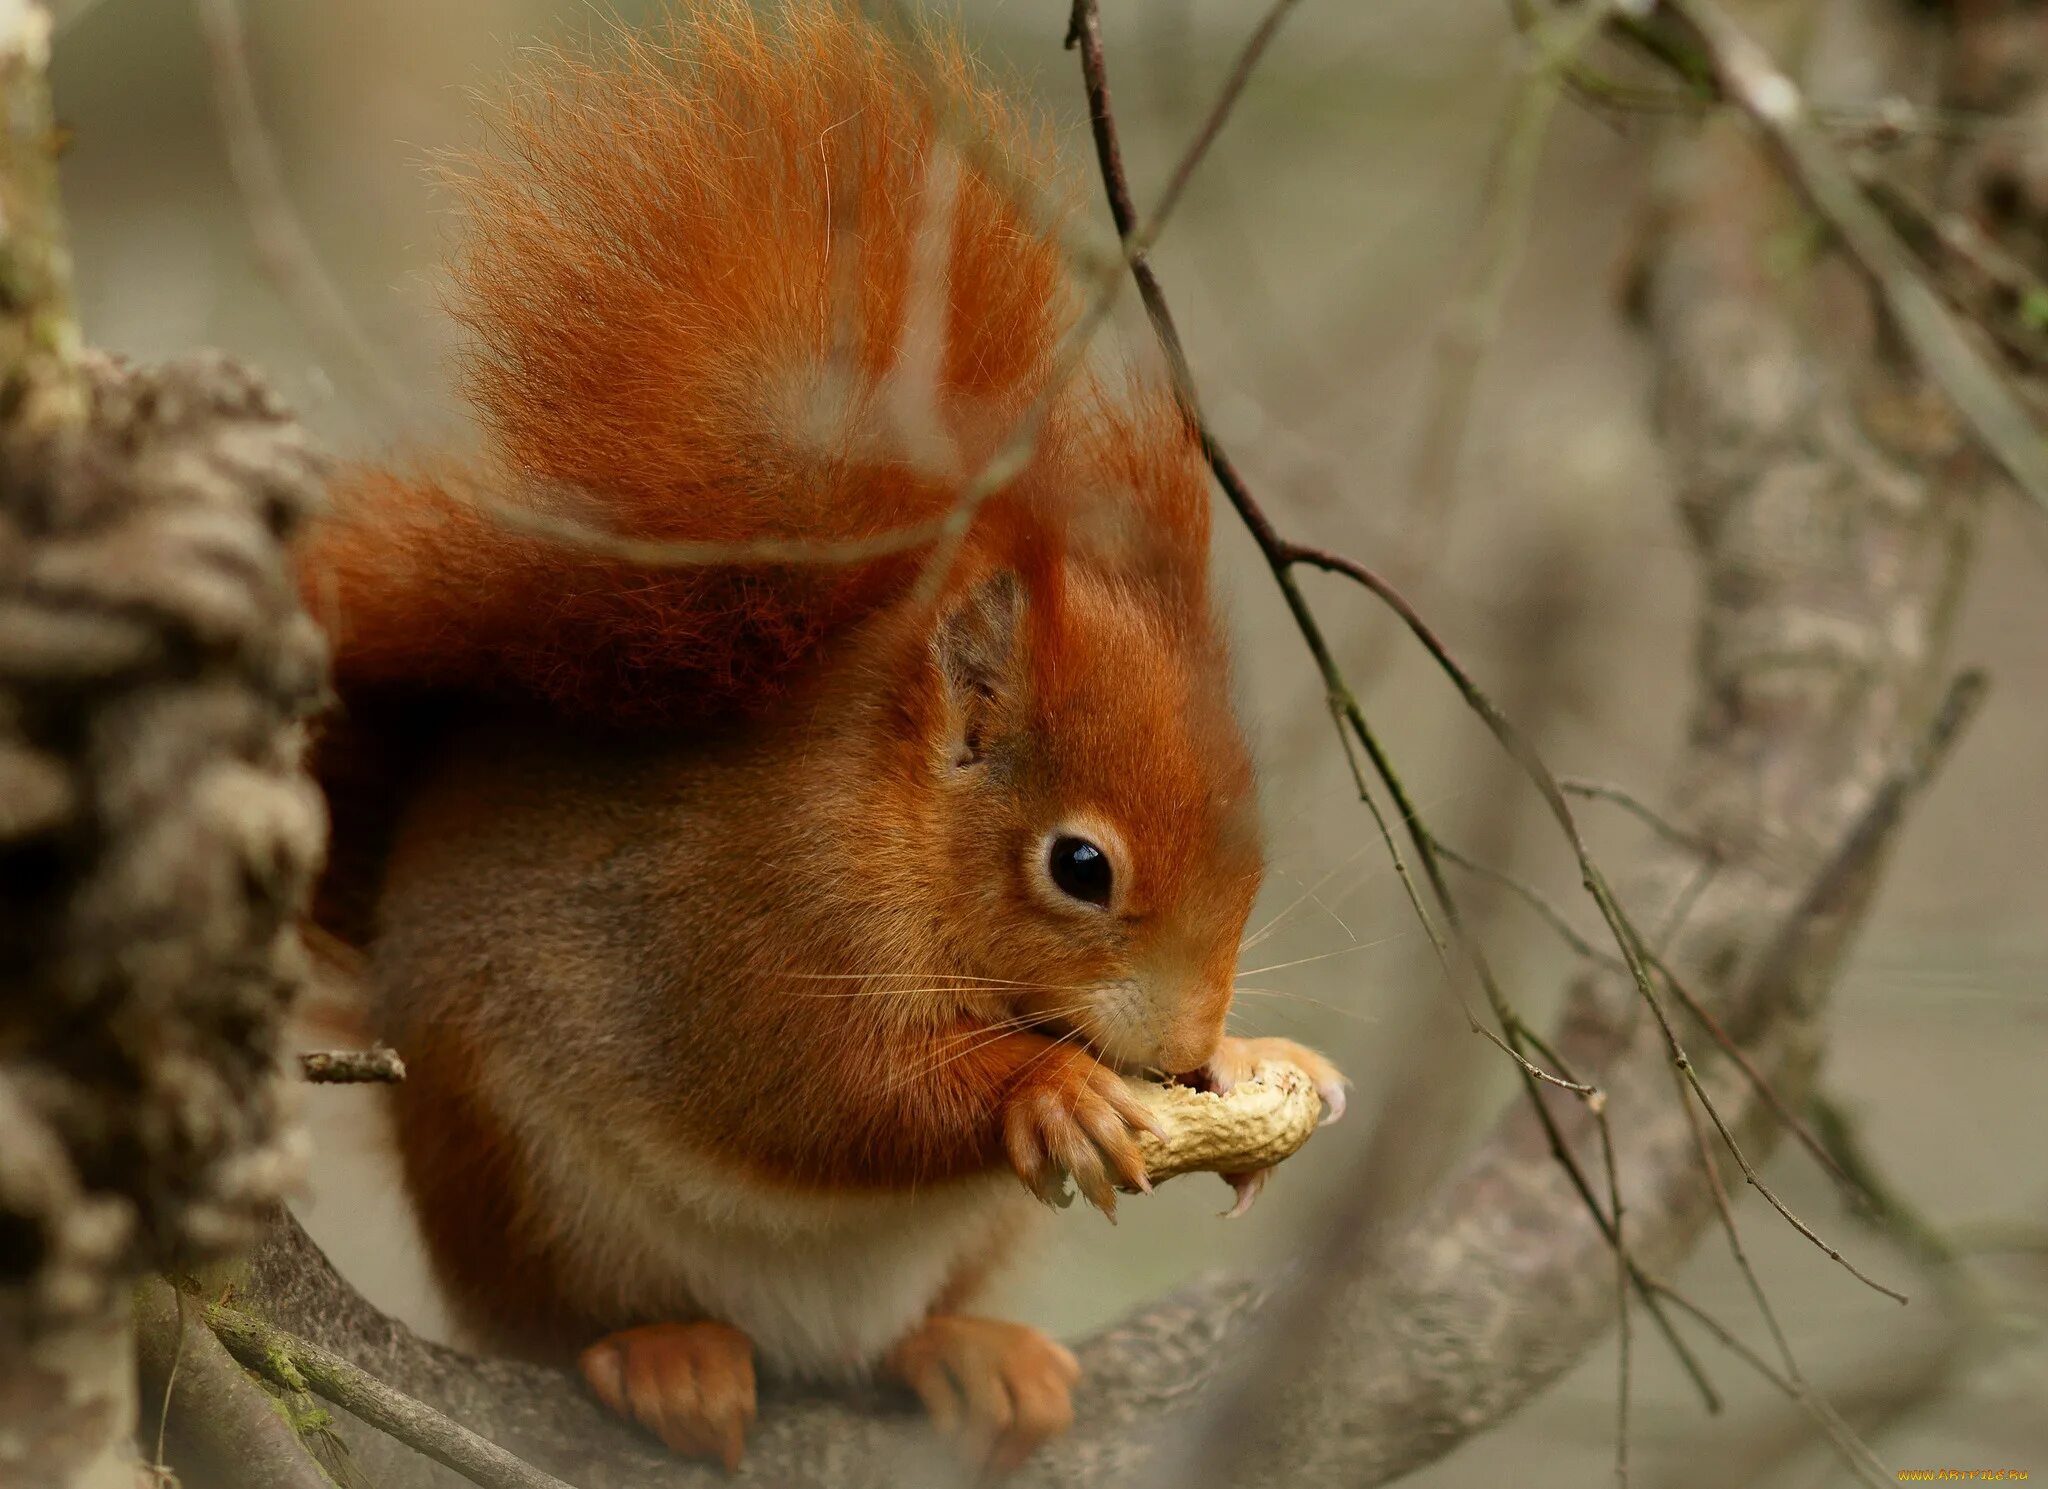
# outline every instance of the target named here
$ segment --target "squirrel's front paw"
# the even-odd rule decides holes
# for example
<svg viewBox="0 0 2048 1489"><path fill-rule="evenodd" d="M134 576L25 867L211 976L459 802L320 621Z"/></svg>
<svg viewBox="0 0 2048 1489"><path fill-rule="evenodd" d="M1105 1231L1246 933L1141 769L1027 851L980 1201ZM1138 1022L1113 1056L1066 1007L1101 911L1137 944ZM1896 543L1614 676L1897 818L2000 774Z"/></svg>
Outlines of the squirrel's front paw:
<svg viewBox="0 0 2048 1489"><path fill-rule="evenodd" d="M923 1400L938 1432L958 1438L974 1465L1003 1473L1016 1469L1038 1445L1064 1432L1072 1422L1071 1389L1082 1372L1072 1353L1034 1329L1021 1325L973 1317L936 1315L929 1318L889 1353L883 1369L909 1385Z"/></svg>
<svg viewBox="0 0 2048 1489"><path fill-rule="evenodd" d="M744 1333L724 1323L706 1322L651 1324L609 1335L583 1352L579 1362L584 1376L600 1399L615 1413L637 1420L677 1453L720 1460L728 1471L738 1468L747 1431L757 1412L752 1343Z"/></svg>
<svg viewBox="0 0 2048 1489"><path fill-rule="evenodd" d="M1330 1111L1324 1124L1337 1122L1345 1112L1348 1081L1331 1061L1317 1052L1286 1038L1241 1038L1227 1035L1198 1077L1212 1090L1223 1093L1251 1077L1261 1062L1291 1064L1307 1074ZM1227 1214L1233 1219L1247 1212L1262 1190L1271 1168L1223 1175L1236 1193L1236 1203Z"/></svg>
<svg viewBox="0 0 2048 1489"><path fill-rule="evenodd" d="M1084 1197L1114 1221L1117 1183L1145 1193L1151 1189L1135 1134L1140 1130L1165 1138L1156 1121L1128 1089L1122 1077L1084 1051L1050 1042L1046 1051L1028 1064L1006 1097L1002 1113L1004 1141L1010 1162L1027 1187L1048 1203L1061 1204L1068 1176Z"/></svg>

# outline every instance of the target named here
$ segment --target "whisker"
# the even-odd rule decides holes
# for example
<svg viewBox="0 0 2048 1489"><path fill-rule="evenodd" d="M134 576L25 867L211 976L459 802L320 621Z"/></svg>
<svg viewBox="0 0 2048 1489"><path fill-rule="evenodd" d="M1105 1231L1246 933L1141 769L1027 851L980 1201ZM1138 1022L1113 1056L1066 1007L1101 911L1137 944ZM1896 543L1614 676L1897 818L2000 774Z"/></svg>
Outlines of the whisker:
<svg viewBox="0 0 2048 1489"><path fill-rule="evenodd" d="M971 1055L1013 1033L1030 1031L1039 1025L1034 1022L995 1026L965 1047L958 1049L915 1070L885 1089L892 1091L912 1082L924 1080L936 1075L948 1066Z"/></svg>
<svg viewBox="0 0 2048 1489"><path fill-rule="evenodd" d="M892 1091L911 1081L923 1079L1012 1033L1033 1029L1084 1010L1086 1003L1076 1003L1040 1013L1015 1017L974 1031L961 1037L969 1041L965 1048L956 1049L908 1074L884 1089ZM1077 1028L1055 1042L1055 1046L1080 1033Z"/></svg>
<svg viewBox="0 0 2048 1489"><path fill-rule="evenodd" d="M1359 849L1332 867L1284 908L1268 918L1258 929L1250 933L1241 943L1241 949L1249 949L1270 935L1286 918L1312 899L1336 876L1352 867L1373 848L1374 844L1369 842L1361 845Z"/></svg>
<svg viewBox="0 0 2048 1489"><path fill-rule="evenodd" d="M1234 994L1267 997L1289 1002L1311 1005L1362 1023L1375 1024L1379 1022L1377 1016L1327 1000L1296 992L1277 990L1238 987L1233 989Z"/></svg>
<svg viewBox="0 0 2048 1489"><path fill-rule="evenodd" d="M783 996L798 998L831 1000L917 996L941 993L960 993L1012 991L1006 988L996 989L979 987L972 985L947 984L945 985L869 988L841 991L814 991L778 988L772 990Z"/></svg>
<svg viewBox="0 0 2048 1489"><path fill-rule="evenodd" d="M1031 1070L1054 1054L1058 1049L1081 1036L1080 1028L1073 1028L1056 1039L1020 1068L1020 1073Z"/></svg>
<svg viewBox="0 0 2048 1489"><path fill-rule="evenodd" d="M1335 950L1251 969L1246 969L1238 975L1244 976L1261 975L1268 972L1301 966L1358 951L1378 947L1403 938L1410 933L1404 930L1391 933L1386 936L1340 948Z"/></svg>
<svg viewBox="0 0 2048 1489"><path fill-rule="evenodd" d="M1363 866L1340 881L1335 889L1317 888L1315 902L1317 908L1336 919L1333 905L1346 905L1383 876L1392 873L1390 864L1375 862ZM1254 938L1247 938L1240 946L1241 953L1280 932L1295 916L1300 906L1298 900L1296 906L1284 912Z"/></svg>
<svg viewBox="0 0 2048 1489"><path fill-rule="evenodd" d="M883 1088L885 1092L892 1092L910 1083L924 1079L949 1065L1012 1033L1029 1029L1038 1021L1031 1019L1010 1019L979 1029L948 1043L949 1053L907 1073ZM964 1043L964 1048L950 1049L953 1043Z"/></svg>
<svg viewBox="0 0 2048 1489"><path fill-rule="evenodd" d="M1355 933L1351 929L1346 921L1318 896L1313 897L1313 901L1318 909L1332 920L1347 938L1356 939Z"/></svg>
<svg viewBox="0 0 2048 1489"><path fill-rule="evenodd" d="M1369 839L1357 850L1329 870L1301 896L1270 918L1241 942L1241 950L1248 950L1271 935L1285 918L1295 912L1302 904L1315 897L1332 879L1381 845L1376 839ZM1452 789L1414 804L1416 812L1430 811L1469 794L1478 788L1470 785ZM1376 865L1349 887L1339 903L1378 874L1391 871L1391 863L1384 862ZM1319 900L1319 906L1336 918Z"/></svg>
<svg viewBox="0 0 2048 1489"><path fill-rule="evenodd" d="M987 977L974 974L928 971L881 971L841 973L809 972L771 969L762 970L794 979L840 981L869 981L881 978L913 978L930 980L939 979L966 984L1021 988L1036 990L1093 991L1093 985L1054 984L1014 979Z"/></svg>

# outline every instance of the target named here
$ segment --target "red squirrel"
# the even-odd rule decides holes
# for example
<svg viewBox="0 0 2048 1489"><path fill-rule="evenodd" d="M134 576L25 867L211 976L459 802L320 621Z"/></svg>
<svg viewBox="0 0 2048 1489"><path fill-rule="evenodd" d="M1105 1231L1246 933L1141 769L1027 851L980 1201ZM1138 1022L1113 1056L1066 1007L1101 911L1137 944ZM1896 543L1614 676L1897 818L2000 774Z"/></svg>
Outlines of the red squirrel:
<svg viewBox="0 0 2048 1489"><path fill-rule="evenodd" d="M1340 1111L1342 1077L1292 1042L1226 1038L1236 956L1263 866L1254 787L1207 580L1210 511L1198 441L1169 390L1070 355L1082 308L1056 217L1018 186L1051 178L1049 145L947 40L904 51L844 5L805 5L771 22L719 0L655 33L622 33L603 57L550 59L493 115L493 144L454 173L469 229L452 274L481 451L460 463L346 474L302 557L304 594L332 637L338 708L318 751L337 829L319 924L361 951L382 1029L409 1069L394 1098L404 1171L438 1275L470 1332L494 1347L578 1364L595 1394L681 1451L739 1462L756 1376L898 1378L984 1463L1008 1468L1070 1421L1075 1357L1035 1330L963 1311L1065 1182L1112 1216L1117 1188L1146 1189L1126 1071L1227 1085L1273 1054L1307 1067Z"/></svg>

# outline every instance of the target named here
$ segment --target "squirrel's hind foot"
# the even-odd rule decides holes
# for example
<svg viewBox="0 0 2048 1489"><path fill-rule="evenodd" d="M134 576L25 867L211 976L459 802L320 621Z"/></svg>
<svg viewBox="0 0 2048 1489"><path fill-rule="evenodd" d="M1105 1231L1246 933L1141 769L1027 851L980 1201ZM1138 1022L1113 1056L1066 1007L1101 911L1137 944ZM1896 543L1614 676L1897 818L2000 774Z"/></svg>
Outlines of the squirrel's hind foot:
<svg viewBox="0 0 2048 1489"><path fill-rule="evenodd" d="M890 1352L883 1365L886 1372L910 1386L922 1399L937 1430L958 1443L974 1466L998 1473L1012 1472L1041 1444L1064 1433L1072 1422L1071 1390L1082 1370L1072 1353L1040 1332L1024 1325L980 1318L941 1314L930 1317Z"/></svg>
<svg viewBox="0 0 2048 1489"><path fill-rule="evenodd" d="M578 1361L583 1375L599 1398L613 1411L641 1423L676 1453L719 1460L729 1472L739 1467L747 1431L756 1416L756 1388L752 1342L743 1332L724 1323L706 1322L653 1324L610 1334L585 1350Z"/></svg>

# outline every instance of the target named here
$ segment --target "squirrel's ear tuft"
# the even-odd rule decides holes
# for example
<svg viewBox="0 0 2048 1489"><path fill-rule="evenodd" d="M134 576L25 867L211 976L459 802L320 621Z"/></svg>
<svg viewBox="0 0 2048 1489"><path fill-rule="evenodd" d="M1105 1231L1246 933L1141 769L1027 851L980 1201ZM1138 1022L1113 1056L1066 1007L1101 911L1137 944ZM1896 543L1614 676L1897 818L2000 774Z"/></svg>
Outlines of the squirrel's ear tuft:
<svg viewBox="0 0 2048 1489"><path fill-rule="evenodd" d="M975 583L941 617L932 645L948 704L952 764L965 766L983 759L993 731L1017 697L1023 673L1025 594L1022 583L1013 572L1002 569Z"/></svg>

